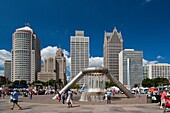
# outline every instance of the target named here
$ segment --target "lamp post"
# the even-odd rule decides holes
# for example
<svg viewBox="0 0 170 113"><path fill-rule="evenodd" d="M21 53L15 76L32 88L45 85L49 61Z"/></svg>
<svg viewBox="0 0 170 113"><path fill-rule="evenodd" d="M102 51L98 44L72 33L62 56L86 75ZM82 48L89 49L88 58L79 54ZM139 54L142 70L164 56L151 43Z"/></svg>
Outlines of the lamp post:
<svg viewBox="0 0 170 113"><path fill-rule="evenodd" d="M8 78L5 74L5 78L6 86L8 86Z"/></svg>
<svg viewBox="0 0 170 113"><path fill-rule="evenodd" d="M55 69L54 71L56 75L55 84L55 91L57 91L57 73Z"/></svg>

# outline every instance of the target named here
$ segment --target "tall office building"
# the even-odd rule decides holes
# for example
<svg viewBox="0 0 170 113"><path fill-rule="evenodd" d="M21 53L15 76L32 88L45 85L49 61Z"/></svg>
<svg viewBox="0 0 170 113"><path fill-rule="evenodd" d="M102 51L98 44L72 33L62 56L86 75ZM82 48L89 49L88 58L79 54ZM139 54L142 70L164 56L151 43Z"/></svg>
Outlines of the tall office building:
<svg viewBox="0 0 170 113"><path fill-rule="evenodd" d="M54 72L56 63L55 61L55 57L50 56L50 57L44 59L44 68L45 72Z"/></svg>
<svg viewBox="0 0 170 113"><path fill-rule="evenodd" d="M134 49L125 49L125 50L120 52L119 57L119 81L123 84L129 86L127 87L134 86L134 84L140 84L142 82L143 76L143 52L141 51L134 51Z"/></svg>
<svg viewBox="0 0 170 113"><path fill-rule="evenodd" d="M119 54L123 49L123 41L122 36L120 32L118 33L117 29L115 27L113 31L114 32L105 32L104 39L104 67L108 68L108 69L113 76L118 80L119 80Z"/></svg>
<svg viewBox="0 0 170 113"><path fill-rule="evenodd" d="M12 81L19 80L24 80L28 82L26 83L32 82L36 80L37 80L37 73L40 72L41 66L40 46L40 41L36 34L33 31L30 27L26 26L21 28L15 29L17 30L13 33L12 40Z"/></svg>
<svg viewBox="0 0 170 113"><path fill-rule="evenodd" d="M161 77L165 78L170 79L170 64L162 63L158 63L160 64L149 64L147 65L148 77L151 79L158 78L156 77Z"/></svg>
<svg viewBox="0 0 170 113"><path fill-rule="evenodd" d="M61 48L58 48L57 52L56 53L56 71L57 77L60 77L58 79L60 83L60 80L63 84L64 85L68 84L67 83L66 78L67 80L66 75L66 58L65 58Z"/></svg>
<svg viewBox="0 0 170 113"><path fill-rule="evenodd" d="M57 76L56 78L56 73L54 71L56 67L55 59L56 58L51 56L49 57L44 59L44 65L42 66L41 64L41 72L38 72L38 75L37 79L43 82L46 82L50 80L56 80Z"/></svg>
<svg viewBox="0 0 170 113"><path fill-rule="evenodd" d="M82 69L90 67L89 66L89 37L85 37L84 35L84 31L75 31L75 36L71 36L70 38L71 42L70 40L70 47L71 45L70 49L72 50L70 50L71 54L71 77L74 78ZM87 84L87 77L83 77L78 83L78 84L83 85Z"/></svg>
<svg viewBox="0 0 170 113"><path fill-rule="evenodd" d="M65 58L61 48L58 48L57 52L56 53L56 57L51 57L53 56L44 59L44 71L39 72L38 75L38 80L45 82L47 82L47 81L52 79L55 80L56 80L56 81L58 84L58 86L60 81L64 84L62 85L66 85L67 81L66 80L66 58Z"/></svg>
<svg viewBox="0 0 170 113"><path fill-rule="evenodd" d="M41 66L43 68L40 73L39 71L38 74L38 78L37 76L38 80L45 82L49 81L50 80L56 80L57 79L56 74L54 71L55 71L56 65L55 57L50 56L50 57L44 59L44 63L43 67Z"/></svg>
<svg viewBox="0 0 170 113"><path fill-rule="evenodd" d="M11 81L11 60L5 60L4 63L4 77L5 75L7 79Z"/></svg>

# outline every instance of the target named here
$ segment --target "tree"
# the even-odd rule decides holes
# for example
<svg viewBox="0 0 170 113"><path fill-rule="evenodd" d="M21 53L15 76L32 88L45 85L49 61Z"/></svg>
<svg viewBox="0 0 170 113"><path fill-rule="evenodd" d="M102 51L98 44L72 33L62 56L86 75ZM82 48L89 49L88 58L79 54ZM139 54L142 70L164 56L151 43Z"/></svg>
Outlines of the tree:
<svg viewBox="0 0 170 113"><path fill-rule="evenodd" d="M20 84L27 85L27 82L25 80L21 80L20 83Z"/></svg>
<svg viewBox="0 0 170 113"><path fill-rule="evenodd" d="M169 84L169 80L167 78L157 77L158 78L151 79L147 78L142 81L142 86L145 87L154 87L152 86L156 87L160 85Z"/></svg>
<svg viewBox="0 0 170 113"><path fill-rule="evenodd" d="M49 82L50 87L51 86L55 86L56 80L50 79L52 80L46 81Z"/></svg>
<svg viewBox="0 0 170 113"><path fill-rule="evenodd" d="M169 80L166 78L158 77L154 79L153 80L154 86L156 87L160 85L163 85L165 83L169 83Z"/></svg>
<svg viewBox="0 0 170 113"><path fill-rule="evenodd" d="M142 82L142 86L145 87L153 87L154 84L153 83L151 79L147 78L145 78Z"/></svg>
<svg viewBox="0 0 170 113"><path fill-rule="evenodd" d="M108 88L112 86L114 86L116 85L112 82L106 82L106 88Z"/></svg>
<svg viewBox="0 0 170 113"><path fill-rule="evenodd" d="M13 83L13 85L18 84L19 84L19 80L15 80Z"/></svg>
<svg viewBox="0 0 170 113"><path fill-rule="evenodd" d="M138 88L138 84L134 84L135 89L137 86Z"/></svg>
<svg viewBox="0 0 170 113"><path fill-rule="evenodd" d="M2 86L2 82L0 82L0 88Z"/></svg>
<svg viewBox="0 0 170 113"><path fill-rule="evenodd" d="M44 86L44 82L43 82L39 80L35 81L31 83L33 85L37 83L42 83Z"/></svg>
<svg viewBox="0 0 170 113"><path fill-rule="evenodd" d="M76 84L71 88L76 89L80 88L80 85L78 84Z"/></svg>

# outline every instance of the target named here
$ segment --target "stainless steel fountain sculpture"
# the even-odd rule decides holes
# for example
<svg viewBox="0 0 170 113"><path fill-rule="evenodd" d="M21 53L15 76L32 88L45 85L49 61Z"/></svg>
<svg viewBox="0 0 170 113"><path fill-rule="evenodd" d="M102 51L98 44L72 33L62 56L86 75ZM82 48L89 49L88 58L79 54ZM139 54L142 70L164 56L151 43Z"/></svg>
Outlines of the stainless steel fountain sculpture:
<svg viewBox="0 0 170 113"><path fill-rule="evenodd" d="M60 94L65 91L69 89L75 84L84 76L88 76L88 91L83 93L82 94L81 99L80 97L80 101L88 101L86 100L93 101L98 101L102 100L101 98L101 94L102 96L104 92L105 82L104 78L106 77L111 81L116 84L119 89L129 98L133 98L136 97L132 94L131 93L124 85L113 76L110 74L107 68L99 67L93 67L89 68L86 68L78 73L63 89L59 92ZM55 99L56 99L57 95L52 98ZM103 76L104 75L106 76Z"/></svg>

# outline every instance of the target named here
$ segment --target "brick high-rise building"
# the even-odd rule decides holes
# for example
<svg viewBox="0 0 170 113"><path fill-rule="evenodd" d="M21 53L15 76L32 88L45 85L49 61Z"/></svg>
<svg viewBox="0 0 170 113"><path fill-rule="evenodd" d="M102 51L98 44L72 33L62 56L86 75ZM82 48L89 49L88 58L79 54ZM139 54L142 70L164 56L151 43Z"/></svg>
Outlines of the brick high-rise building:
<svg viewBox="0 0 170 113"><path fill-rule="evenodd" d="M57 52L56 53L56 59L55 57L56 61L56 73L59 78L58 79L60 83L60 80L63 84L64 85L68 84L67 83L66 78L67 80L66 75L66 58L65 58L61 48L58 48Z"/></svg>

